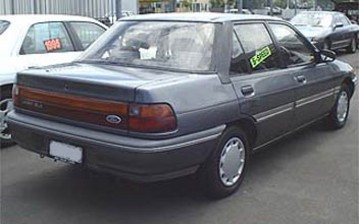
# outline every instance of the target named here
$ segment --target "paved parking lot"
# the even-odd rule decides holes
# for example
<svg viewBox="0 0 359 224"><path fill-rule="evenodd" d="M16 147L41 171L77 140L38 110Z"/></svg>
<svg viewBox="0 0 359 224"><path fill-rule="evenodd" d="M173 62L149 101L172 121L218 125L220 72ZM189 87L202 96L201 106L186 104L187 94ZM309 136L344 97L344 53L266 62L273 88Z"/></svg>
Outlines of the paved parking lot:
<svg viewBox="0 0 359 224"><path fill-rule="evenodd" d="M100 224L117 223L136 224L140 223L153 224L166 223L177 224L210 224L214 223L276 224L358 224L358 159L358 92L356 92L352 104L347 126L339 131L327 131L320 122L254 155L248 174L239 191L231 197L218 201L210 201L202 197L199 189L193 186L191 177L162 183L141 185L121 181L116 178L97 174L39 157L16 146L1 150L1 224ZM355 65L358 75L359 63L359 52L354 55L341 54L340 59Z"/></svg>

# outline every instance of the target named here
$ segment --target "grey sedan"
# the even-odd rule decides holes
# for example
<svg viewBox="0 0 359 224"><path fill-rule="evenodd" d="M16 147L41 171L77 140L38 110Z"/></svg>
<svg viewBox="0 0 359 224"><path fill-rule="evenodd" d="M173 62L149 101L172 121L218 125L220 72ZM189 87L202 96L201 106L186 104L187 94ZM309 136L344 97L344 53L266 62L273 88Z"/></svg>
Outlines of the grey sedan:
<svg viewBox="0 0 359 224"><path fill-rule="evenodd" d="M295 16L290 22L295 26L314 44L321 49L332 49L330 50L346 49L348 53L353 53L357 50L359 37L359 27L357 24L353 24L345 15L339 12L317 11L305 11Z"/></svg>
<svg viewBox="0 0 359 224"><path fill-rule="evenodd" d="M195 174L202 189L210 197L220 198L235 193L244 178L251 153L295 131L320 119L325 119L333 129L343 128L347 120L350 102L357 80L352 67L334 58L336 54L328 50L319 51L289 23L272 17L251 15L217 14L159 14L128 17L118 22L74 63L40 68L35 68L19 73L13 91L14 111L7 116L13 138L23 148L54 159L112 173L134 181L157 181Z"/></svg>

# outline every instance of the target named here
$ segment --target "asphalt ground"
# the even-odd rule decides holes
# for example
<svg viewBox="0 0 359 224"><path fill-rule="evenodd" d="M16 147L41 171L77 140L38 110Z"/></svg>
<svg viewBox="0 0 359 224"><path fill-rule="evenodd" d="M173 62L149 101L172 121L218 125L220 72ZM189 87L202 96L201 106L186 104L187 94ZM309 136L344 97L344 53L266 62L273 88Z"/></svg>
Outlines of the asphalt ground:
<svg viewBox="0 0 359 224"><path fill-rule="evenodd" d="M1 149L1 203L0 224L110 224L114 223L137 224L141 223L152 224L166 223L171 224L238 224L242 223L249 224L358 224L358 189L359 184L358 169L358 92L356 92L351 104L350 115L346 127L337 131L328 131L322 121L266 148L253 156L247 175L239 191L230 197L217 201L208 200L201 195L201 190L195 187L193 178L185 178L153 184L137 184L124 181L112 176L99 174L47 159L40 159L38 155L24 150L17 146ZM357 74L359 74L359 52L353 55L340 54L339 58L356 67Z"/></svg>

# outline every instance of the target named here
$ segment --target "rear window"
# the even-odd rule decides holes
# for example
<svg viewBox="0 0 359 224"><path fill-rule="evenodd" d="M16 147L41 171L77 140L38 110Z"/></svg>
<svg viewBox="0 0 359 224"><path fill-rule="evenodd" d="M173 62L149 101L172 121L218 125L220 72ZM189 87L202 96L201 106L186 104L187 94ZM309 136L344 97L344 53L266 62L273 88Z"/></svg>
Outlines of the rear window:
<svg viewBox="0 0 359 224"><path fill-rule="evenodd" d="M10 22L9 21L1 20L0 21L0 35L4 33L6 29L10 26Z"/></svg>

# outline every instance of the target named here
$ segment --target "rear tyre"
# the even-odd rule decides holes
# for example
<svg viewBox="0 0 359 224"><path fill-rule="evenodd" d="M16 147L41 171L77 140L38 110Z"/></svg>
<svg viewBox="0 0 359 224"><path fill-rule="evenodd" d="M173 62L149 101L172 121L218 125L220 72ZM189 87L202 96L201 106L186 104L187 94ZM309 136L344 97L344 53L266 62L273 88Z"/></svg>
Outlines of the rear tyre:
<svg viewBox="0 0 359 224"><path fill-rule="evenodd" d="M11 91L11 87L7 88L5 87L1 87L0 109L0 147L2 148L10 146L16 144L12 141L11 137L7 123L5 120L5 118L7 114L12 108Z"/></svg>
<svg viewBox="0 0 359 224"><path fill-rule="evenodd" d="M200 185L206 196L210 198L217 199L223 198L236 192L244 178L249 160L249 146L246 134L240 129L236 127L230 127L224 131L224 132L217 142L216 147L210 157L204 165L199 171Z"/></svg>
<svg viewBox="0 0 359 224"><path fill-rule="evenodd" d="M354 36L351 40L350 44L347 49L347 52L350 53L355 53L357 49L357 41L355 37Z"/></svg>
<svg viewBox="0 0 359 224"><path fill-rule="evenodd" d="M340 90L336 100L336 102L330 113L328 117L330 128L335 129L339 129L345 126L349 114L350 102L350 91L347 85L343 85Z"/></svg>

